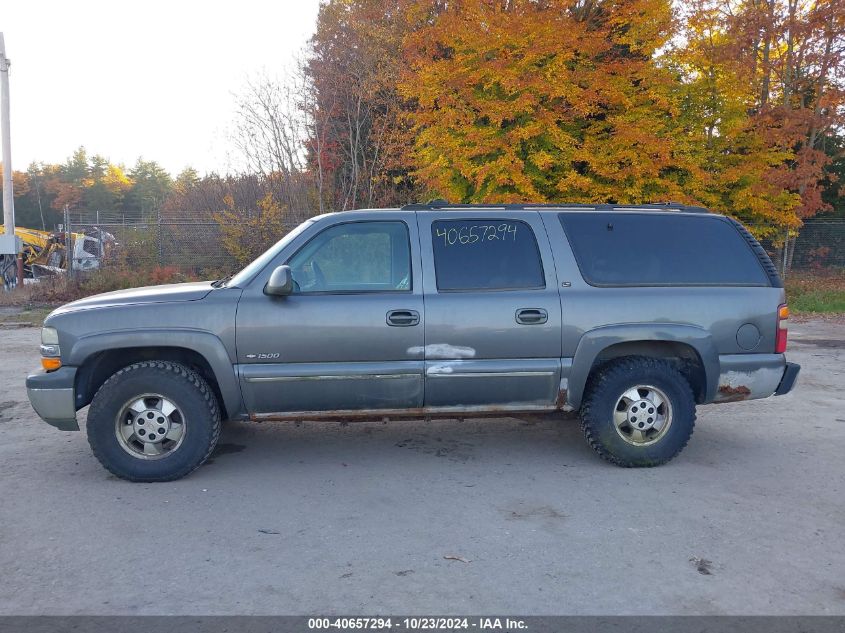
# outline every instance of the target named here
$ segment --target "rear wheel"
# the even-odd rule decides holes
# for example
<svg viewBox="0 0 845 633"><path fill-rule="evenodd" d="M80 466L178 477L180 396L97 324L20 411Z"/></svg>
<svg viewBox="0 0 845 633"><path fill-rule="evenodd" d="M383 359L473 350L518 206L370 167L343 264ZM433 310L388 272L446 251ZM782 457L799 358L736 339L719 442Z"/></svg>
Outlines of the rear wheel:
<svg viewBox="0 0 845 633"><path fill-rule="evenodd" d="M102 385L92 401L87 420L87 435L94 454L106 469L125 480L146 482L175 480L190 473L206 460L216 445L220 430L219 406L211 389L201 376L181 364L165 361L146 361L133 364L117 372Z"/></svg>
<svg viewBox="0 0 845 633"><path fill-rule="evenodd" d="M660 465L669 461L684 448L693 432L695 419L695 400L690 386L684 376L667 361L642 357L627 357L612 361L597 370L591 377L581 409L581 427L590 445L606 460L624 467L644 467Z"/></svg>

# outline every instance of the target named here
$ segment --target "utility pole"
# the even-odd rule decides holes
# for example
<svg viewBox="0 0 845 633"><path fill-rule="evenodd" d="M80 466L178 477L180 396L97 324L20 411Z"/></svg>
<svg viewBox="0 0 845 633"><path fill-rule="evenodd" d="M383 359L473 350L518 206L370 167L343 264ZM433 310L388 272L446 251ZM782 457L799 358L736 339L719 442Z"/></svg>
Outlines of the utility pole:
<svg viewBox="0 0 845 633"><path fill-rule="evenodd" d="M65 204L63 209L64 221L63 227L65 243L65 257L66 269L68 278L73 278L74 274L73 257L74 253L73 251L74 241L70 226L70 216L69 205Z"/></svg>
<svg viewBox="0 0 845 633"><path fill-rule="evenodd" d="M10 60L6 57L4 36L0 31L0 141L2 141L3 191L4 235L0 237L0 255L17 257L18 281L19 286L23 286L22 271L22 262L20 246L15 233L13 185L10 138L10 115L9 74Z"/></svg>

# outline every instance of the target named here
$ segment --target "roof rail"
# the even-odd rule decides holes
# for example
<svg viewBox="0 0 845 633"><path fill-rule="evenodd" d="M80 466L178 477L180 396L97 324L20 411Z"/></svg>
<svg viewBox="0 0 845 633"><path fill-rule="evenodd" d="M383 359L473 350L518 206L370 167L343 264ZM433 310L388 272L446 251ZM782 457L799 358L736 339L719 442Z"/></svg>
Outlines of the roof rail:
<svg viewBox="0 0 845 633"><path fill-rule="evenodd" d="M402 210L412 210L416 211L427 210L531 210L538 209L579 210L614 211L641 211L645 210L702 213L709 212L705 207L687 205L679 202L665 202L641 204L616 204L600 203L596 204L566 203L479 203L472 204L462 203L451 203L442 199L436 199L426 203L415 203L402 206Z"/></svg>

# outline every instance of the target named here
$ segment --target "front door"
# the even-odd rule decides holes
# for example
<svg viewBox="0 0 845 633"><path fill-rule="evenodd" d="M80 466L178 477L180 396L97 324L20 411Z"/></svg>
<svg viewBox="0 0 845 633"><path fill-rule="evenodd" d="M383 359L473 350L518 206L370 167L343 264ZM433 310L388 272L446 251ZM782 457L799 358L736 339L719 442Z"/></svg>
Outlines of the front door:
<svg viewBox="0 0 845 633"><path fill-rule="evenodd" d="M239 372L245 402L250 413L401 409L422 406L423 388L423 359L415 357L414 350L423 346L424 316L416 225L407 222L407 216L385 212L378 221L339 221L336 216L318 221L309 240L284 261L291 267L295 284L294 294L281 298L263 295L263 279L246 290L238 306L237 341Z"/></svg>
<svg viewBox="0 0 845 633"><path fill-rule="evenodd" d="M557 400L560 386L561 350L561 310L555 270L547 236L538 213L533 211L496 212L453 210L417 212L423 253L425 293L425 406L439 409L477 409L495 411L553 409Z"/></svg>

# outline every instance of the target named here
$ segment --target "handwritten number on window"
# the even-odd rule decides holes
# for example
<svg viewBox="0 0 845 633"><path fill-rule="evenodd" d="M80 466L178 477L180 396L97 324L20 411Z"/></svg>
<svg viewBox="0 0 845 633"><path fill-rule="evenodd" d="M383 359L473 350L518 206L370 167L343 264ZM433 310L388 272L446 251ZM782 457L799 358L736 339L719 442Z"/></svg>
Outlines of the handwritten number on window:
<svg viewBox="0 0 845 633"><path fill-rule="evenodd" d="M495 224L471 224L448 228L435 228L435 235L437 239L443 239L444 246L454 246L480 244L486 244L511 240L515 242L517 233L517 225L513 223L499 223Z"/></svg>

